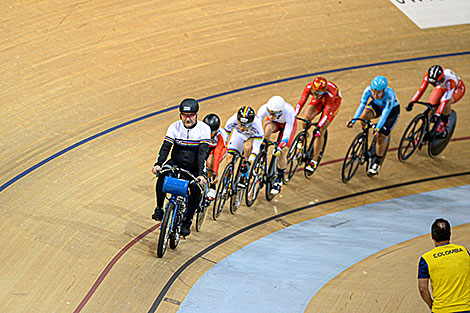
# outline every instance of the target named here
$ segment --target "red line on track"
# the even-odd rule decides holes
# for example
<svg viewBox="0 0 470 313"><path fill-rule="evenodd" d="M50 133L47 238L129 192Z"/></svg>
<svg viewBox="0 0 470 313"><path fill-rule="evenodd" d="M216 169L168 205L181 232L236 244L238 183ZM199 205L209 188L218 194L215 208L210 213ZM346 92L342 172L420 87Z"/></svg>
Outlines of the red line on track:
<svg viewBox="0 0 470 313"><path fill-rule="evenodd" d="M134 245L143 238L153 231L159 227L161 223L158 223L147 230L134 239L123 248L119 252L107 265L103 271L99 276L87 294L80 303L74 311L74 313L80 312L95 292L112 268L117 262L124 254L126 252Z"/></svg>
<svg viewBox="0 0 470 313"><path fill-rule="evenodd" d="M99 286L105 278L112 268L123 255L134 245L139 241L155 230L159 227L161 223L158 223L147 230L134 239L123 248L119 252L108 264L103 271L99 276L87 294L80 303L74 311L74 313L79 313L87 303L93 295ZM336 159L326 162L322 162L319 166L324 166L330 164L339 162L344 159ZM470 140L470 136L468 137L463 137L452 139L450 141ZM398 150L398 148L393 148L388 150L390 151Z"/></svg>

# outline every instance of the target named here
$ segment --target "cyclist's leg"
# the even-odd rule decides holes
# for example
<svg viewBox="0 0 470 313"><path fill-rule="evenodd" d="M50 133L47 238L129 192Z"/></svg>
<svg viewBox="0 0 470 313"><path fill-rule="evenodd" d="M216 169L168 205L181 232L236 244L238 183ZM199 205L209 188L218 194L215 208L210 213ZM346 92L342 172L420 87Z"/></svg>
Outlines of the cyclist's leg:
<svg viewBox="0 0 470 313"><path fill-rule="evenodd" d="M193 217L196 210L199 205L201 198L201 191L199 187L195 184L190 184L189 189L188 206L185 217L183 221L181 232L182 236L187 236L190 234Z"/></svg>
<svg viewBox="0 0 470 313"><path fill-rule="evenodd" d="M317 105L314 103L309 103L306 108L304 118L310 121L312 121L315 117L321 110L321 106L317 104ZM303 122L302 123L303 128L305 128L307 123Z"/></svg>
<svg viewBox="0 0 470 313"><path fill-rule="evenodd" d="M279 159L278 164L279 169L283 169L285 170L287 166L287 155L290 148L295 138L297 130L297 118L294 122L292 130L289 138L287 143L281 150L281 154ZM283 135L283 134L279 137L282 139Z"/></svg>
<svg viewBox="0 0 470 313"><path fill-rule="evenodd" d="M161 221L163 218L164 213L163 208L164 202L166 195L167 194L163 192L163 185L165 177L169 175L169 173L165 173L158 176L155 189L156 189L156 206L153 214L152 215L152 219L153 219L157 221ZM170 159L169 161L167 161L165 165L173 165L173 164Z"/></svg>
<svg viewBox="0 0 470 313"><path fill-rule="evenodd" d="M318 124L318 126L320 129L320 136L315 140L314 145L314 152L313 161L318 162L319 155L324 144L326 130L333 120L339 111L340 106L341 102L341 98L339 98L333 105L329 105L323 110L322 115Z"/></svg>
<svg viewBox="0 0 470 313"><path fill-rule="evenodd" d="M268 119L265 123L264 126L264 138L271 140L270 139L272 134L278 131L277 123L274 122Z"/></svg>
<svg viewBox="0 0 470 313"><path fill-rule="evenodd" d="M376 154L376 158L375 163L380 164L385 153L387 146L387 138L391 132L394 128L398 121L400 113L400 106L395 106L390 112L383 126L380 130L377 136Z"/></svg>

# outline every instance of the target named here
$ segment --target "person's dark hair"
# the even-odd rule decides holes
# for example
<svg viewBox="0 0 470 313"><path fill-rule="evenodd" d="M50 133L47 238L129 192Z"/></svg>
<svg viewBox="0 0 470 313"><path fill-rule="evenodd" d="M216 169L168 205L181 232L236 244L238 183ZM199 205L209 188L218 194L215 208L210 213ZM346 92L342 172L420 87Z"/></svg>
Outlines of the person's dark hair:
<svg viewBox="0 0 470 313"><path fill-rule="evenodd" d="M450 223L446 220L442 218L437 218L434 222L431 227L431 233L432 237L436 242L449 241L451 236L451 228Z"/></svg>

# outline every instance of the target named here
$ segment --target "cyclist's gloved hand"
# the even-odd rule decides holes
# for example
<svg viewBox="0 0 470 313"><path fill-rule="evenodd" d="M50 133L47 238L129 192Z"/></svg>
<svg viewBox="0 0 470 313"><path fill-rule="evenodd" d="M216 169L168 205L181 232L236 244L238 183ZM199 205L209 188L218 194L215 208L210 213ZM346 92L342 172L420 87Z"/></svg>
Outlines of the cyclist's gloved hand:
<svg viewBox="0 0 470 313"><path fill-rule="evenodd" d="M354 124L354 121L350 120L349 122L348 120L347 126L348 128L352 128Z"/></svg>
<svg viewBox="0 0 470 313"><path fill-rule="evenodd" d="M276 157L279 157L281 153L281 148L279 147L275 147L273 151L273 155Z"/></svg>
<svg viewBox="0 0 470 313"><path fill-rule="evenodd" d="M248 171L250 167L250 163L247 161L243 163L241 168L240 170L242 174L246 174Z"/></svg>
<svg viewBox="0 0 470 313"><path fill-rule="evenodd" d="M197 182L198 181L200 185L204 186L206 184L206 180L204 176L200 175L202 176L198 176L197 178Z"/></svg>
<svg viewBox="0 0 470 313"><path fill-rule="evenodd" d="M373 125L372 128L374 134L375 134L379 131L376 125Z"/></svg>
<svg viewBox="0 0 470 313"><path fill-rule="evenodd" d="M431 120L430 118L431 123L436 123L438 120L440 116L438 114L434 114L431 118Z"/></svg>
<svg viewBox="0 0 470 313"><path fill-rule="evenodd" d="M410 102L405 109L407 110L405 111L411 111L413 107L413 103L411 102Z"/></svg>
<svg viewBox="0 0 470 313"><path fill-rule="evenodd" d="M314 131L314 137L319 137L321 134L319 130L315 130L317 131Z"/></svg>
<svg viewBox="0 0 470 313"><path fill-rule="evenodd" d="M154 175L158 175L156 174L159 173L161 170L162 169L160 165L154 164L153 169L152 167L152 172Z"/></svg>

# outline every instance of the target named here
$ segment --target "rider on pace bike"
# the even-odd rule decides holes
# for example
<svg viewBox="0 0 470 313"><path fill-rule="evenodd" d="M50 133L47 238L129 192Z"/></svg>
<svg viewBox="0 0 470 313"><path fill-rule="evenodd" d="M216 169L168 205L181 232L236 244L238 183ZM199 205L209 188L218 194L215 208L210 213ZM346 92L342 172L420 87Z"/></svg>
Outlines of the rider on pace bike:
<svg viewBox="0 0 470 313"><path fill-rule="evenodd" d="M155 163L152 169L152 173L156 175L162 168L171 150L171 159L167 161L165 165L175 165L188 171L195 176L200 184L205 185L205 179L203 175L208 154L211 135L211 128L205 123L197 121L197 114L199 110L199 104L197 100L189 98L183 100L179 107L180 119L169 126ZM190 183L190 190L188 202L188 209L182 224L181 235L188 236L190 232L193 216L200 202L201 194L199 187ZM164 213L163 208L164 200L166 196L163 190L164 177L170 173L166 173L158 177L156 185L156 198L157 206L152 217L156 221L162 220ZM182 175L183 179L192 180L188 175Z"/></svg>

